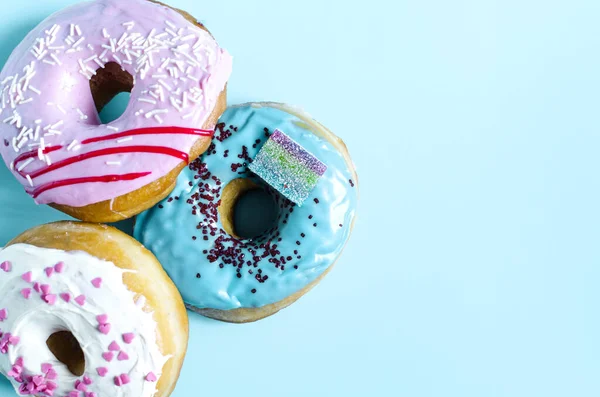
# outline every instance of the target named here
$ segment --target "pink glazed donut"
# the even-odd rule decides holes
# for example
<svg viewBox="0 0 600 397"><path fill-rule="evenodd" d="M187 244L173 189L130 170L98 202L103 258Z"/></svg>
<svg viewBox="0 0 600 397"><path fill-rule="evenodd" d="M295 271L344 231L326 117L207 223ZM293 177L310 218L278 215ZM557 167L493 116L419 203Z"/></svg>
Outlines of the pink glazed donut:
<svg viewBox="0 0 600 397"><path fill-rule="evenodd" d="M79 219L96 222L110 222L128 218L154 205L170 193L182 168L206 150L210 142L217 119L225 109L225 92L233 61L203 26L188 14L148 0L96 0L74 5L52 15L33 30L12 53L0 75L0 153L13 174L38 204L48 204ZM129 104L121 117L107 124L101 123L98 113L118 92L131 91Z"/></svg>

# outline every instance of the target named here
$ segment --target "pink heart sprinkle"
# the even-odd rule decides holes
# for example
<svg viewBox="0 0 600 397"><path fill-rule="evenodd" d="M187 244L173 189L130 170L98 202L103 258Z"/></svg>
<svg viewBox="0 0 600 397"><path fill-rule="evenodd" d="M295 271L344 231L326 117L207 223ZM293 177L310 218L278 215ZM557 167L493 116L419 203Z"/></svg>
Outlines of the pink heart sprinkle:
<svg viewBox="0 0 600 397"><path fill-rule="evenodd" d="M126 374L121 374L120 377L121 380L123 385L130 383L130 379L128 375Z"/></svg>
<svg viewBox="0 0 600 397"><path fill-rule="evenodd" d="M92 379L87 376L84 376L83 378L83 382L87 385L91 385L93 383Z"/></svg>
<svg viewBox="0 0 600 397"><path fill-rule="evenodd" d="M44 284L40 286L41 292L44 294L48 294L50 291L50 286L46 284Z"/></svg>
<svg viewBox="0 0 600 397"><path fill-rule="evenodd" d="M40 288L40 284L37 282L35 282L33 286L33 288L36 292L40 293L38 292L41 292Z"/></svg>
<svg viewBox="0 0 600 397"><path fill-rule="evenodd" d="M70 393L69 391L68 397L80 397L80 395L79 391L71 391Z"/></svg>
<svg viewBox="0 0 600 397"><path fill-rule="evenodd" d="M65 266L64 262L59 262L54 266L54 270L58 273L64 272L63 271Z"/></svg>
<svg viewBox="0 0 600 397"><path fill-rule="evenodd" d="M85 299L86 299L84 295L80 295L74 299L80 306L83 306L85 303Z"/></svg>
<svg viewBox="0 0 600 397"><path fill-rule="evenodd" d="M24 363L23 357L18 357L15 361L14 365L17 366L23 367Z"/></svg>
<svg viewBox="0 0 600 397"><path fill-rule="evenodd" d="M80 391L85 392L87 391L87 386L82 382L78 380L75 384L75 389Z"/></svg>
<svg viewBox="0 0 600 397"><path fill-rule="evenodd" d="M114 353L110 352L104 352L102 355L102 357L106 360L104 361L110 362L112 361L114 357Z"/></svg>
<svg viewBox="0 0 600 397"><path fill-rule="evenodd" d="M122 385L122 381L120 377L116 376L115 378L114 376L114 383L116 386L120 386Z"/></svg>
<svg viewBox="0 0 600 397"><path fill-rule="evenodd" d="M46 374L49 370L53 368L52 364L47 363L43 363L42 365L41 363L41 369L44 374Z"/></svg>
<svg viewBox="0 0 600 397"><path fill-rule="evenodd" d="M30 271L25 273L21 276L23 280L29 283L32 281L32 272Z"/></svg>
<svg viewBox="0 0 600 397"><path fill-rule="evenodd" d="M21 292L22 296L26 299L30 299L29 298L31 294L31 289L29 288L25 288L21 290Z"/></svg>
<svg viewBox="0 0 600 397"><path fill-rule="evenodd" d="M92 285L96 288L100 288L102 283L102 278L98 277L99 278L96 278L91 281Z"/></svg>
<svg viewBox="0 0 600 397"><path fill-rule="evenodd" d="M0 269L6 272L10 272L12 267L12 266L11 262L7 261L0 263Z"/></svg>
<svg viewBox="0 0 600 397"><path fill-rule="evenodd" d="M50 369L46 375L46 378L50 380L55 380L57 377L57 373L54 369Z"/></svg>
<svg viewBox="0 0 600 397"><path fill-rule="evenodd" d="M147 381L151 382L155 382L157 379L156 375L152 372L151 372L147 374L145 378L146 380Z"/></svg>
<svg viewBox="0 0 600 397"><path fill-rule="evenodd" d="M104 367L100 367L96 369L99 376L103 377L108 373L108 369Z"/></svg>
<svg viewBox="0 0 600 397"><path fill-rule="evenodd" d="M69 293L61 293L60 295L61 299L63 299L66 303L70 302L71 297Z"/></svg>
<svg viewBox="0 0 600 397"><path fill-rule="evenodd" d="M3 321L7 319L7 309L1 309L0 312L0 321Z"/></svg>
<svg viewBox="0 0 600 397"><path fill-rule="evenodd" d="M119 361L124 361L129 359L129 356L124 351L120 351L117 358L118 358Z"/></svg>
<svg viewBox="0 0 600 397"><path fill-rule="evenodd" d="M51 381L48 381L46 382L47 390L52 391L56 389L57 388L57 384L56 383ZM47 393L50 395L52 395L52 393Z"/></svg>
<svg viewBox="0 0 600 397"><path fill-rule="evenodd" d="M97 394L94 392L90 392L86 393L85 397L97 397Z"/></svg>
<svg viewBox="0 0 600 397"><path fill-rule="evenodd" d="M47 295L43 295L42 298L44 301L50 305L54 305L56 301L56 295L52 294L45 294Z"/></svg>
<svg viewBox="0 0 600 397"><path fill-rule="evenodd" d="M103 315L98 315L96 318L99 324L106 324L108 320L108 316L105 314L101 314Z"/></svg>
<svg viewBox="0 0 600 397"><path fill-rule="evenodd" d="M44 268L46 269L44 270L47 276L48 277L49 277L53 274L54 270L54 268L52 267L46 267L48 268Z"/></svg>
<svg viewBox="0 0 600 397"><path fill-rule="evenodd" d="M110 332L111 327L110 323L99 324L98 330L102 333L106 335Z"/></svg>
<svg viewBox="0 0 600 397"><path fill-rule="evenodd" d="M9 343L12 345L17 345L19 343L20 339L20 337L16 336L11 336L9 339Z"/></svg>
<svg viewBox="0 0 600 397"><path fill-rule="evenodd" d="M123 341L127 344L130 344L133 340L135 337L136 336L132 333L126 333L122 335L122 336Z"/></svg>
<svg viewBox="0 0 600 397"><path fill-rule="evenodd" d="M118 344L114 341L108 346L109 351L120 351L120 348Z"/></svg>

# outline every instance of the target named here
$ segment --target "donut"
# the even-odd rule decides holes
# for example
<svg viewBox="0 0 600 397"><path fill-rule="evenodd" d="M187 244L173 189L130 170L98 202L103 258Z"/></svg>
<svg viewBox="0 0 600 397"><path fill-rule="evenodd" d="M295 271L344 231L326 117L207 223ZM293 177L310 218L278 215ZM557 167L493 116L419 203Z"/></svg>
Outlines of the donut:
<svg viewBox="0 0 600 397"><path fill-rule="evenodd" d="M14 50L0 74L0 154L13 174L38 204L48 204L78 219L93 222L112 222L128 218L150 207L168 195L173 188L180 170L208 148L216 122L226 106L226 86L232 67L232 57L219 46L205 27L186 13L149 0L96 0L76 4L52 15L38 25ZM123 114L112 122L102 124L98 112L119 92L131 92L130 100Z"/></svg>
<svg viewBox="0 0 600 397"><path fill-rule="evenodd" d="M166 397L170 395L178 378L188 342L188 325L185 307L177 290L153 255L134 239L112 227L76 222L62 222L35 227L12 240L0 253L0 372L10 380L19 395L85 397L113 396Z"/></svg>
<svg viewBox="0 0 600 397"><path fill-rule="evenodd" d="M137 215L133 235L155 254L180 291L188 308L208 317L234 323L255 321L271 315L291 304L317 284L336 262L349 238L353 227L358 197L357 174L343 141L302 111L287 105L274 103L253 103L229 108L220 119L211 145L206 153L189 165L179 177L177 185L171 195L156 206ZM306 192L302 203L293 202L294 195L255 168L270 143L280 131L315 160L315 164L327 167L314 186ZM239 236L235 220L237 204L245 195L258 191L270 198L275 207L274 225L253 236ZM283 173L287 184L294 185L295 176ZM303 174L307 167L300 167L298 174ZM277 170L266 173L276 176Z"/></svg>

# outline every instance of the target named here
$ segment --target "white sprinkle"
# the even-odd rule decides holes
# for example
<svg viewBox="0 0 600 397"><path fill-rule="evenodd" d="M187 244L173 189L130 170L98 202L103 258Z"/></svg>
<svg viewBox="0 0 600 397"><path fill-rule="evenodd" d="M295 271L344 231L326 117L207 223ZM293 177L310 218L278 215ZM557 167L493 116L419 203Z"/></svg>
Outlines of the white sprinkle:
<svg viewBox="0 0 600 397"><path fill-rule="evenodd" d="M154 119L161 124L163 124L163 119L158 115L156 115L155 114Z"/></svg>
<svg viewBox="0 0 600 397"><path fill-rule="evenodd" d="M66 48L63 46L49 46L48 49L53 50L60 50Z"/></svg>
<svg viewBox="0 0 600 397"><path fill-rule="evenodd" d="M112 54L113 58L120 64L122 64L122 60L119 58L117 54Z"/></svg>
<svg viewBox="0 0 600 397"><path fill-rule="evenodd" d="M116 43L114 38L111 38L110 41L110 47L112 52L114 53L116 50Z"/></svg>
<svg viewBox="0 0 600 397"><path fill-rule="evenodd" d="M189 113L185 115L181 118L186 119L187 119L193 116L194 114L194 112L190 112L192 113Z"/></svg>
<svg viewBox="0 0 600 397"><path fill-rule="evenodd" d="M50 129L47 134L44 135L61 135L62 133L62 131L51 129Z"/></svg>
<svg viewBox="0 0 600 397"><path fill-rule="evenodd" d="M75 27L74 24L70 24L70 35L68 36L74 36L75 31Z"/></svg>
<svg viewBox="0 0 600 397"><path fill-rule="evenodd" d="M178 36L177 33L176 33L172 30L168 28L166 28L165 31L171 35L171 36L176 37Z"/></svg>
<svg viewBox="0 0 600 397"><path fill-rule="evenodd" d="M80 39L75 42L72 46L74 48L78 47L85 39L85 38L83 35Z"/></svg>
<svg viewBox="0 0 600 397"><path fill-rule="evenodd" d="M193 34L189 34L189 35L182 37L181 40L183 42L193 39L195 37L197 37Z"/></svg>
<svg viewBox="0 0 600 397"><path fill-rule="evenodd" d="M172 21L166 20L165 19L165 23L170 27L173 29L177 29L176 25L171 22Z"/></svg>
<svg viewBox="0 0 600 397"><path fill-rule="evenodd" d="M55 54L52 54L50 55L58 65L62 65L62 63Z"/></svg>
<svg viewBox="0 0 600 397"><path fill-rule="evenodd" d="M119 128L112 126L107 125L106 128L109 129L116 131L119 131Z"/></svg>
<svg viewBox="0 0 600 397"><path fill-rule="evenodd" d="M139 103L140 102L143 102L150 103L155 105L157 102L154 100L146 98L138 98Z"/></svg>
<svg viewBox="0 0 600 397"><path fill-rule="evenodd" d="M61 120L51 126L51 129L56 129L58 127L63 125L65 121Z"/></svg>
<svg viewBox="0 0 600 397"><path fill-rule="evenodd" d="M28 86L29 90L37 94L37 95L41 95L41 91L40 91L36 88L30 85Z"/></svg>
<svg viewBox="0 0 600 397"><path fill-rule="evenodd" d="M124 138L119 139L115 142L120 143L121 143L133 140L133 137L126 137Z"/></svg>
<svg viewBox="0 0 600 397"><path fill-rule="evenodd" d="M17 169L17 171L21 171L34 161L34 158L29 158L20 165Z"/></svg>
<svg viewBox="0 0 600 397"><path fill-rule="evenodd" d="M79 73L86 77L89 81L92 77L92 76L88 74L88 72L87 71L79 70Z"/></svg>
<svg viewBox="0 0 600 397"><path fill-rule="evenodd" d="M80 25L75 25L75 30L78 36L81 36L82 32L81 34L81 30L79 26Z"/></svg>
<svg viewBox="0 0 600 397"><path fill-rule="evenodd" d="M87 47L87 48L93 51L94 49L94 47L90 44L88 42Z"/></svg>
<svg viewBox="0 0 600 397"><path fill-rule="evenodd" d="M45 155L44 158L45 156L45 160L48 166L50 166L52 163L50 158L49 155Z"/></svg>
<svg viewBox="0 0 600 397"><path fill-rule="evenodd" d="M56 63L45 59L44 58L43 63L49 64L53 66L57 65L56 64Z"/></svg>
<svg viewBox="0 0 600 397"><path fill-rule="evenodd" d="M80 108L77 108L76 110L80 116L80 119L87 119L87 116L82 112Z"/></svg>
<svg viewBox="0 0 600 397"><path fill-rule="evenodd" d="M119 161L106 161L106 163L105 164L109 166L117 166L121 165L121 162Z"/></svg>
<svg viewBox="0 0 600 397"><path fill-rule="evenodd" d="M90 72L92 75L96 75L97 74L95 69L92 68L86 65L86 70Z"/></svg>
<svg viewBox="0 0 600 397"><path fill-rule="evenodd" d="M73 140L69 145L68 144L67 151L71 151L77 144L77 140Z"/></svg>
<svg viewBox="0 0 600 397"><path fill-rule="evenodd" d="M148 118L152 117L155 115L160 114L164 114L168 113L168 109L156 109L151 111L147 113L146 113L145 117Z"/></svg>
<svg viewBox="0 0 600 397"><path fill-rule="evenodd" d="M37 125L35 129L34 138L32 139L37 140L39 139L40 128L41 129L40 125Z"/></svg>
<svg viewBox="0 0 600 397"><path fill-rule="evenodd" d="M37 60L42 60L48 52L49 51L45 50L37 57Z"/></svg>
<svg viewBox="0 0 600 397"><path fill-rule="evenodd" d="M158 83L160 84L168 90L168 91L172 91L172 87L170 86L161 79L159 79Z"/></svg>
<svg viewBox="0 0 600 397"><path fill-rule="evenodd" d="M106 49L100 54L99 58L105 58L106 55L108 51L108 49ZM108 48L110 48L109 46Z"/></svg>
<svg viewBox="0 0 600 397"><path fill-rule="evenodd" d="M36 119L34 122L34 123L39 125L40 124L42 123L42 119Z"/></svg>
<svg viewBox="0 0 600 397"><path fill-rule="evenodd" d="M65 52L68 54L77 52L76 51L76 49L72 48L70 49L69 49Z"/></svg>
<svg viewBox="0 0 600 397"><path fill-rule="evenodd" d="M81 145L75 145L77 146L73 147L72 151L79 151L81 149Z"/></svg>
<svg viewBox="0 0 600 397"><path fill-rule="evenodd" d="M166 58L161 65L160 68L163 69L171 62L171 58Z"/></svg>
<svg viewBox="0 0 600 397"><path fill-rule="evenodd" d="M27 99L26 99L20 102L19 104L22 105L33 101L33 98L29 98Z"/></svg>
<svg viewBox="0 0 600 397"><path fill-rule="evenodd" d="M110 36L107 31L106 28L104 28L102 29L103 37L106 38L110 38Z"/></svg>
<svg viewBox="0 0 600 397"><path fill-rule="evenodd" d="M59 104L56 105L56 106L59 110L60 111L64 114L66 114L66 112L64 108Z"/></svg>
<svg viewBox="0 0 600 397"><path fill-rule="evenodd" d="M199 79L193 76L189 75L187 75L188 78L196 82L199 82Z"/></svg>
<svg viewBox="0 0 600 397"><path fill-rule="evenodd" d="M33 181L32 180L30 176L31 175L26 175L26 178L31 187L34 187Z"/></svg>
<svg viewBox="0 0 600 397"><path fill-rule="evenodd" d="M88 62L92 61L97 58L97 55L94 55L82 61L85 63L89 63Z"/></svg>
<svg viewBox="0 0 600 397"><path fill-rule="evenodd" d="M104 68L105 66L97 57L93 59L94 61L99 67Z"/></svg>

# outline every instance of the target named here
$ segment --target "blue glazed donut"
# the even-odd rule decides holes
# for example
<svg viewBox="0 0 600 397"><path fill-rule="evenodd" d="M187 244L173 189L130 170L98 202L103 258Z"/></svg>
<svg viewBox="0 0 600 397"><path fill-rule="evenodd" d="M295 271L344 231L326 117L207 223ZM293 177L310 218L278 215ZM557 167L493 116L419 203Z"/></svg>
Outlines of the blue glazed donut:
<svg viewBox="0 0 600 397"><path fill-rule="evenodd" d="M134 236L155 254L177 286L189 307L209 317L232 322L254 321L272 314L292 303L317 283L337 260L350 236L354 221L358 196L357 177L349 155L342 141L306 114L289 106L273 103L255 103L229 108L221 117L210 149L182 172L171 195L156 206L137 217ZM328 167L301 207L290 201L249 170L249 166L276 129L283 132ZM264 189L274 200L278 210L276 225L259 236L249 239L238 237L233 226L233 209L239 196L249 189Z"/></svg>

